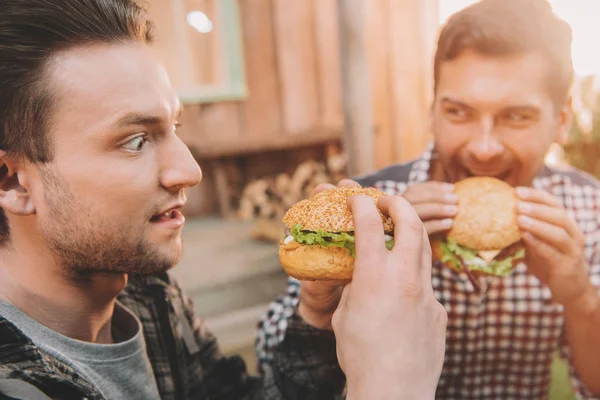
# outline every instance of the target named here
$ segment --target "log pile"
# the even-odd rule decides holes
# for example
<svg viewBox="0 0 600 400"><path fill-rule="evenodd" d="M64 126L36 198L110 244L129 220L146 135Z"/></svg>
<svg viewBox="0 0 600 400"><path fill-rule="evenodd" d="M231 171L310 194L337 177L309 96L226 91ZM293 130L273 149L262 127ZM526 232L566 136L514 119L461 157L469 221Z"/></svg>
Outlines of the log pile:
<svg viewBox="0 0 600 400"><path fill-rule="evenodd" d="M279 241L282 231L281 220L290 206L299 201L309 197L313 189L321 183L331 183L335 184L346 177L346 157L342 154L333 154L328 157L326 162L308 161L299 165L292 174L282 173L275 176L259 179L249 182L243 190L236 216L239 220L255 220L255 228L252 235L255 239L271 241Z"/></svg>

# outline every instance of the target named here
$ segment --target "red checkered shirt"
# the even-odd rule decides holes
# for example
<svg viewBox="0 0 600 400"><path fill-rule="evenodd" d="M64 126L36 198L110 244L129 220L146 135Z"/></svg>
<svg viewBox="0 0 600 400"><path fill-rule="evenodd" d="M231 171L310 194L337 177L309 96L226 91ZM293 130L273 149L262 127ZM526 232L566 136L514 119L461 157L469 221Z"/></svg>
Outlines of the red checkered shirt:
<svg viewBox="0 0 600 400"><path fill-rule="evenodd" d="M481 278L481 291L476 291L465 272L459 273L434 262L432 274L432 284L437 298L445 307L449 315L445 360L437 391L436 399L545 399L548 395L553 354L558 351L569 362L572 384L579 398L596 399L583 385L574 371L564 333L563 306L553 302L550 290L529 273L525 264L521 263L510 276L503 279L491 277ZM600 181L578 170L545 167L534 181L534 187L549 192L561 201L568 213L575 218L585 237L585 256L590 278L593 284L600 289L600 263L598 251L600 247ZM258 362L262 366L269 364L274 347L284 338L288 318L295 313L299 296L299 282L290 278L287 293L272 303L269 310L260 323L257 339ZM433 150L431 145L420 158L410 163L392 166L370 175L356 179L362 186L372 186L391 194L402 194L409 185L427 181Z"/></svg>

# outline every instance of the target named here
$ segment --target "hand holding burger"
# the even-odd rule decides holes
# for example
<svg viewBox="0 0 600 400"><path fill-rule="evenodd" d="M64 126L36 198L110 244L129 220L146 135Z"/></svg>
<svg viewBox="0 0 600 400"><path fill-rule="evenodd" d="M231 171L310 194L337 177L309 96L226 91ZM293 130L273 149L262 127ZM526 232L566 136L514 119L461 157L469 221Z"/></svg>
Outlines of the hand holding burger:
<svg viewBox="0 0 600 400"><path fill-rule="evenodd" d="M434 295L431 283L431 250L424 226L409 203L399 196L380 196L377 201L377 208L374 199L365 194L350 197L349 201L355 234L355 257L353 279L346 286L338 307L333 316L333 326L336 337L338 360L346 376L349 399L433 399L443 363L445 344L446 312ZM390 250L385 244L385 225L382 220L382 215L391 215L395 228L393 234L396 242Z"/></svg>

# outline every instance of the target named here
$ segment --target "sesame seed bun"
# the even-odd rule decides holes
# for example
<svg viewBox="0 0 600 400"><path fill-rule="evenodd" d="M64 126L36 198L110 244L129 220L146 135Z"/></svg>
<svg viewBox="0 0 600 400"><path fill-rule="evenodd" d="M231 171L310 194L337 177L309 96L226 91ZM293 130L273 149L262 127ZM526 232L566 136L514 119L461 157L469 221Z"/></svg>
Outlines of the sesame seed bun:
<svg viewBox="0 0 600 400"><path fill-rule="evenodd" d="M447 236L463 246L477 250L499 250L521 240L521 233L518 227L516 209L517 199L514 188L499 179L488 177L471 177L456 183L454 192L459 197L457 214Z"/></svg>
<svg viewBox="0 0 600 400"><path fill-rule="evenodd" d="M283 219L283 223L290 230L299 223L304 231L321 231L333 233L354 233L354 225L351 211L346 202L349 197L360 194L368 195L376 201L387 193L371 188L345 188L341 187L323 191L310 198L296 203L288 210ZM287 242L282 241L279 250L279 259L284 269L288 275L301 280L351 280L354 266L354 258L346 248L335 246L323 247L318 244L302 244L294 240ZM390 217L383 215L380 210L379 212L385 232L390 233L394 231L394 226Z"/></svg>
<svg viewBox="0 0 600 400"><path fill-rule="evenodd" d="M363 194L370 196L376 201L381 197L388 194L373 188L351 188L341 187L327 190L320 192L308 199L303 200L293 205L283 217L283 223L290 229L297 224L303 225L303 229L313 231L320 230L330 232L354 232L354 225L351 212L346 202L348 198L354 195ZM394 226L390 217L385 216L379 211L380 216L384 225L385 232L393 232Z"/></svg>

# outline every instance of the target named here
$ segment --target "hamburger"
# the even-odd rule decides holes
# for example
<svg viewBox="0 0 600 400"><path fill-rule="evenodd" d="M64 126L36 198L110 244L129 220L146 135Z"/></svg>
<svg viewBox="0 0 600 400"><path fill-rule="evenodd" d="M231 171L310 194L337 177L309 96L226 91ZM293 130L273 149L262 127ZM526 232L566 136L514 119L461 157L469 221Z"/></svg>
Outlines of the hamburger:
<svg viewBox="0 0 600 400"><path fill-rule="evenodd" d="M490 177L471 177L455 183L454 192L458 197L458 212L454 219L452 227L447 233L445 237L433 240L432 246L434 258L441 260L443 264L453 269L466 272L472 282L474 275L486 275L504 277L510 274L514 268L525 256L521 233L518 226L516 210L517 198L513 187L501 180Z"/></svg>
<svg viewBox="0 0 600 400"><path fill-rule="evenodd" d="M286 213L283 218L283 222L286 228L285 238L281 241L279 251L279 259L284 269L288 275L301 280L348 280L352 278L355 256L355 247L354 226L351 211L347 205L347 199L353 195L364 194L370 196L374 201L387 194L372 188L347 188L341 187L323 191L293 205ZM390 217L386 216L379 210L385 234L386 245L389 250L394 246L393 234L394 226Z"/></svg>

